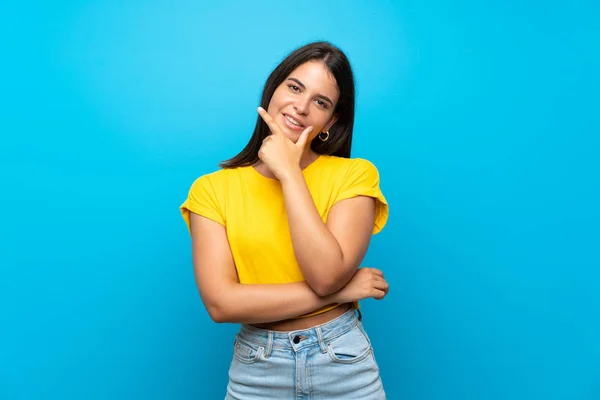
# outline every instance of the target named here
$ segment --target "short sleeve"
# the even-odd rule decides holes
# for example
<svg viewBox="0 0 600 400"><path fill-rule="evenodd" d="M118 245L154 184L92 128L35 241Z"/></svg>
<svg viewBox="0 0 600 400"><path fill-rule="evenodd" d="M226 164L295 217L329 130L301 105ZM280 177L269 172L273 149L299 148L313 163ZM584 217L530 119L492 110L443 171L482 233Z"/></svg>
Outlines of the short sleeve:
<svg viewBox="0 0 600 400"><path fill-rule="evenodd" d="M335 201L339 201L359 196L366 196L376 198L375 222L372 234L377 234L382 230L386 223L389 215L388 205L379 185L379 173L375 166L367 160L361 159L354 159L346 175L340 191Z"/></svg>
<svg viewBox="0 0 600 400"><path fill-rule="evenodd" d="M220 224L225 225L225 219L222 211L222 207L219 203L217 194L212 183L209 175L204 175L194 181L189 191L188 196L184 203L180 207L180 211L189 231L191 232L190 219L190 212L197 214L212 220Z"/></svg>

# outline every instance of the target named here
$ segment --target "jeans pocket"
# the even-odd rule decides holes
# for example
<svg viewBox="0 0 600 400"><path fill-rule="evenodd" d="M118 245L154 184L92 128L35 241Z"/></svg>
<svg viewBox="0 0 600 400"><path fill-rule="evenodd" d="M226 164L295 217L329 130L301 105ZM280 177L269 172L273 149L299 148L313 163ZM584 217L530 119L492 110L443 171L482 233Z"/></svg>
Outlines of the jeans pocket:
<svg viewBox="0 0 600 400"><path fill-rule="evenodd" d="M327 341L327 352L331 359L336 363L349 364L357 363L365 359L372 354L371 343L363 330L357 325L350 330L337 338Z"/></svg>
<svg viewBox="0 0 600 400"><path fill-rule="evenodd" d="M242 363L249 364L256 362L261 356L264 352L264 347L253 344L243 341L238 338L234 343L234 356L236 360Z"/></svg>

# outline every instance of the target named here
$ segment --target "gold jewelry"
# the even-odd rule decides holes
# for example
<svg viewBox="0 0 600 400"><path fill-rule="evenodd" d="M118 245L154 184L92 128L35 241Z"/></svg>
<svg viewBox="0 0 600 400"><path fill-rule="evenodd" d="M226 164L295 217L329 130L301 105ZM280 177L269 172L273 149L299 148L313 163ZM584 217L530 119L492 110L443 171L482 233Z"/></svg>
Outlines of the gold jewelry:
<svg viewBox="0 0 600 400"><path fill-rule="evenodd" d="M328 140L330 135L328 131L323 131L319 133L319 139L324 142Z"/></svg>

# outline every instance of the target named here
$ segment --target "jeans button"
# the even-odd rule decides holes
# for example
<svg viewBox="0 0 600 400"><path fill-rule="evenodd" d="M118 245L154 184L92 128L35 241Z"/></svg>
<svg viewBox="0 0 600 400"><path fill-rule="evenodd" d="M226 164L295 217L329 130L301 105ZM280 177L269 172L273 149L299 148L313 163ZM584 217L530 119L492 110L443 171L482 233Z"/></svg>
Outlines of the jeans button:
<svg viewBox="0 0 600 400"><path fill-rule="evenodd" d="M296 344L300 343L301 339L300 340L300 336L296 335L293 339L293 343Z"/></svg>

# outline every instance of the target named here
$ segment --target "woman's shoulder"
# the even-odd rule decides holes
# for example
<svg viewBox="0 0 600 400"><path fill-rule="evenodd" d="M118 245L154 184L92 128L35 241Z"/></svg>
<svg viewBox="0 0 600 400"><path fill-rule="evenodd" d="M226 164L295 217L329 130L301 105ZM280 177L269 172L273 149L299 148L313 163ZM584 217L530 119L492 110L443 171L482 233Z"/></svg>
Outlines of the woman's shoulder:
<svg viewBox="0 0 600 400"><path fill-rule="evenodd" d="M244 179L243 175L245 172L246 167L238 167L236 168L224 168L211 171L198 176L193 181L190 188L190 192L195 193L211 193L215 195L222 195L232 188L232 182L238 181L243 181Z"/></svg>
<svg viewBox="0 0 600 400"><path fill-rule="evenodd" d="M364 158L349 158L327 155L322 157L323 159L323 166L328 167L341 173L348 174L358 174L369 173L378 175L377 167L370 161Z"/></svg>
<svg viewBox="0 0 600 400"><path fill-rule="evenodd" d="M221 168L203 174L199 176L195 179L195 182L210 182L214 184L223 183L235 176L245 173L248 167L238 167L234 168Z"/></svg>

